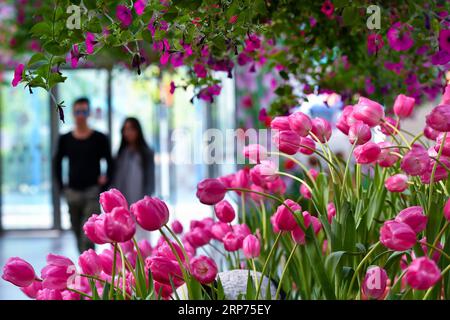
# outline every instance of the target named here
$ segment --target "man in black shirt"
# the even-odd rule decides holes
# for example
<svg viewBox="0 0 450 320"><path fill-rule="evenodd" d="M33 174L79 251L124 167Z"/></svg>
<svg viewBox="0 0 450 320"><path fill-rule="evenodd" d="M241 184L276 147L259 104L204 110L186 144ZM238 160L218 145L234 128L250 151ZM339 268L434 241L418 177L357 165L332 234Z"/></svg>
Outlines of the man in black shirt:
<svg viewBox="0 0 450 320"><path fill-rule="evenodd" d="M75 122L75 126L74 130L66 134L60 136L53 164L56 179L60 188L64 193L68 204L72 228L77 239L77 244L80 251L81 252L94 247L94 244L90 242L84 234L82 228L86 220L94 213L100 213L100 209L98 199L100 192L105 189L107 185L111 180L113 170L111 153L108 138L103 134L90 128L87 121L90 113L90 104L88 98L80 98L73 103L73 114ZM63 185L62 172L62 161L65 156L69 161L69 174L68 185ZM107 162L107 172L106 176L101 174L100 162L104 158Z"/></svg>

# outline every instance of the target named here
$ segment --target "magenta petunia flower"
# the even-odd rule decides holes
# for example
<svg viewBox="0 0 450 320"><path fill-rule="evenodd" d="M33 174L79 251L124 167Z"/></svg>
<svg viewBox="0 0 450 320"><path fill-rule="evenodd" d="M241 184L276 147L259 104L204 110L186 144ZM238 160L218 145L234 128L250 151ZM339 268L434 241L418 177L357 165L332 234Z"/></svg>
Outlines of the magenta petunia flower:
<svg viewBox="0 0 450 320"><path fill-rule="evenodd" d="M132 14L130 9L123 5L118 5L116 9L116 16L119 21L120 21L122 26L124 27L128 27L132 22Z"/></svg>
<svg viewBox="0 0 450 320"><path fill-rule="evenodd" d="M160 58L160 61L161 65L166 65L168 62L170 58L170 55L168 51L164 51Z"/></svg>
<svg viewBox="0 0 450 320"><path fill-rule="evenodd" d="M95 35L89 32L87 32L85 41L86 49L87 54L93 54L94 50L94 46L96 42L95 39Z"/></svg>
<svg viewBox="0 0 450 320"><path fill-rule="evenodd" d="M447 51L445 52L450 53L450 30L441 30L439 34L439 42L440 50Z"/></svg>
<svg viewBox="0 0 450 320"><path fill-rule="evenodd" d="M384 64L384 67L389 70L394 72L395 73L399 75L403 69L404 67L403 63L401 62L395 63L390 61L386 61Z"/></svg>
<svg viewBox="0 0 450 320"><path fill-rule="evenodd" d="M398 51L404 51L408 50L413 46L414 42L411 36L411 32L412 28L409 24L403 24L399 22L395 22L392 26L387 33L387 37L389 45L393 50Z"/></svg>
<svg viewBox="0 0 450 320"><path fill-rule="evenodd" d="M367 37L367 45L368 53L370 54L374 54L378 52L384 46L384 42L382 36L378 34L369 34Z"/></svg>
<svg viewBox="0 0 450 320"><path fill-rule="evenodd" d="M444 65L450 62L450 53L446 51L442 50L441 50L432 55L431 58L431 63L434 65Z"/></svg>
<svg viewBox="0 0 450 320"><path fill-rule="evenodd" d="M147 4L147 0L137 0L134 4L134 8L136 12L137 15L142 15L144 11Z"/></svg>
<svg viewBox="0 0 450 320"><path fill-rule="evenodd" d="M195 73L198 78L206 78L207 74L207 71L203 64L196 63L193 69Z"/></svg>
<svg viewBox="0 0 450 320"><path fill-rule="evenodd" d="M72 48L69 54L69 58L71 65L72 68L76 68L78 64L79 60L81 56L79 52L78 46L76 43Z"/></svg>
<svg viewBox="0 0 450 320"><path fill-rule="evenodd" d="M12 86L15 87L17 86L22 79L23 77L23 72L25 67L24 64L19 64L16 68L14 73L14 77L12 81Z"/></svg>
<svg viewBox="0 0 450 320"><path fill-rule="evenodd" d="M176 86L172 80L170 83L170 93L173 94L174 94L176 87Z"/></svg>
<svg viewBox="0 0 450 320"><path fill-rule="evenodd" d="M334 10L334 6L332 2L329 0L325 0L327 1L324 1L322 6L321 8L321 12L324 13L329 19L333 14Z"/></svg>

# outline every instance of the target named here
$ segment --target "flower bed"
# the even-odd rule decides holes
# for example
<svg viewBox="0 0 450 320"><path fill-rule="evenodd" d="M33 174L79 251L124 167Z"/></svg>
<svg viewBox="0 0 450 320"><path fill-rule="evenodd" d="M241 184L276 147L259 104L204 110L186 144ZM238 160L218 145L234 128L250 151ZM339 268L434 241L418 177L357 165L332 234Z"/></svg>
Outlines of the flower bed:
<svg viewBox="0 0 450 320"><path fill-rule="evenodd" d="M271 128L278 130L273 141L278 150L276 154L296 164L300 171L281 172L268 157L273 153L258 145L249 145L242 152L255 165L227 176L200 181L196 195L202 204L214 206L215 217L192 221L187 232L177 220L169 226L169 210L161 199L147 197L129 206L121 192L113 189L100 195L100 203L105 213L92 215L84 226L85 235L95 244L110 244L109 248L99 253L89 250L81 254L77 265L68 258L52 254L47 255L47 265L37 276L32 266L20 258L11 258L4 267L2 278L16 285L32 299L176 299L184 297L191 299L223 299L231 296L223 282L228 276L218 276L218 271L244 270L248 276L238 276L246 281L245 289L234 296L246 299L419 299L448 299L450 295L450 231L450 208L449 193L450 141L446 134L450 129L450 86L447 86L441 104L435 107L427 117L424 131L415 137L400 128L401 120L413 113L414 99L399 94L394 105L395 119L385 116L383 106L362 96L354 106L346 106L337 124L338 129L347 134L352 147L352 155L347 159L340 159L330 150L331 124L320 118L311 119L300 112L272 119ZM154 248L145 240L137 242L134 238L137 223L142 229L162 235ZM325 166L319 171L307 167L294 156L299 153L320 157ZM298 184L300 197L287 193L285 179L292 179ZM241 204L237 213L226 197L227 193L240 196ZM377 143L372 141L372 131L378 126L385 135L385 140Z"/></svg>

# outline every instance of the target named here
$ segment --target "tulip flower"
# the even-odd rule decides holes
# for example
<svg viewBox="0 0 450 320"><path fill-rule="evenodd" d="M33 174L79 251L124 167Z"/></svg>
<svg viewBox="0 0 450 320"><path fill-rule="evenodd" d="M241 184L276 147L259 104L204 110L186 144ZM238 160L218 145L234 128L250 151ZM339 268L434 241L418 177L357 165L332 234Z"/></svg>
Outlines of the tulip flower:
<svg viewBox="0 0 450 320"><path fill-rule="evenodd" d="M375 162L378 158L381 152L381 149L379 145L373 142L367 142L366 144L357 146L354 150L353 153L355 159L358 164L369 164Z"/></svg>
<svg viewBox="0 0 450 320"><path fill-rule="evenodd" d="M402 174L396 174L386 179L385 184L386 189L391 192L400 192L400 193L406 190L408 186L408 178L406 175Z"/></svg>
<svg viewBox="0 0 450 320"><path fill-rule="evenodd" d="M115 207L110 213L106 214L104 224L106 234L112 241L117 242L124 242L130 240L134 235L136 231L136 226L133 217L130 212L126 209L122 207Z"/></svg>
<svg viewBox="0 0 450 320"><path fill-rule="evenodd" d="M279 205L274 216L274 223L280 231L291 231L298 225L296 220L294 216L290 210L284 205ZM283 202L291 208L292 212L301 211L300 205L289 199Z"/></svg>
<svg viewBox="0 0 450 320"><path fill-rule="evenodd" d="M423 208L419 206L414 206L404 209L396 216L395 221L405 223L411 227L411 228L416 234L422 231L426 228L427 218L423 213Z"/></svg>
<svg viewBox="0 0 450 320"><path fill-rule="evenodd" d="M280 151L289 155L292 155L296 154L299 149L300 145L300 137L298 134L291 130L282 130L280 131L276 131L274 134L272 138L273 142L277 148Z"/></svg>
<svg viewBox="0 0 450 320"><path fill-rule="evenodd" d="M392 220L389 220L384 223L380 230L380 240L383 245L388 248L397 251L402 251L407 250L413 247L416 242L416 234L412 228L408 224Z"/></svg>
<svg viewBox="0 0 450 320"><path fill-rule="evenodd" d="M329 223L331 224L333 219L336 215L336 210L335 206L333 202L331 202L327 204L327 218Z"/></svg>
<svg viewBox="0 0 450 320"><path fill-rule="evenodd" d="M389 117L385 117L383 122L380 124L380 128L382 133L388 136L393 136L397 134L400 129L400 122Z"/></svg>
<svg viewBox="0 0 450 320"><path fill-rule="evenodd" d="M243 240L243 238L237 235L233 232L228 232L222 239L222 241L224 245L225 250L231 252L236 251L242 248Z"/></svg>
<svg viewBox="0 0 450 320"><path fill-rule="evenodd" d="M430 127L431 126L426 125L423 131L425 137L430 140L435 141L439 135L440 132Z"/></svg>
<svg viewBox="0 0 450 320"><path fill-rule="evenodd" d="M300 140L300 146L298 151L303 154L308 155L310 155L314 153L315 149L315 141L308 137L301 137Z"/></svg>
<svg viewBox="0 0 450 320"><path fill-rule="evenodd" d="M302 183L299 190L300 190L300 194L306 199L311 199L312 197L312 195L310 189L303 183Z"/></svg>
<svg viewBox="0 0 450 320"><path fill-rule="evenodd" d="M184 282L183 277L182 271L178 263L166 257L160 256L155 256L151 257L148 257L145 261L146 270L150 270L155 281L162 283L162 284L171 285L170 278L175 286L180 286Z"/></svg>
<svg viewBox="0 0 450 320"><path fill-rule="evenodd" d="M156 255L157 256L165 257L174 261L178 261L178 259L179 259L184 262L185 261L185 257L182 249L177 243L172 241L170 246L167 242L162 243L161 245L157 247L155 256ZM172 247L175 250L176 254L172 251Z"/></svg>
<svg viewBox="0 0 450 320"><path fill-rule="evenodd" d="M105 249L99 254L98 255L102 268L103 272L108 275L112 275L114 256L113 250L109 249ZM116 255L116 263L115 270L120 270L122 261L121 258L120 254L117 250Z"/></svg>
<svg viewBox="0 0 450 320"><path fill-rule="evenodd" d="M251 259L259 257L260 253L260 243L259 239L255 236L251 234L249 234L244 238L242 246L243 252L244 254L247 259Z"/></svg>
<svg viewBox="0 0 450 320"><path fill-rule="evenodd" d="M36 299L37 295L40 290L42 290L42 283L39 281L33 281L31 284L25 287L22 287L20 288L23 293L28 297L32 299Z"/></svg>
<svg viewBox="0 0 450 320"><path fill-rule="evenodd" d="M436 145L434 146L434 150L438 153L442 144L442 155L446 156L450 156L450 135L446 135L444 140L444 133L440 133L436 139Z"/></svg>
<svg viewBox="0 0 450 320"><path fill-rule="evenodd" d="M312 123L310 118L305 114L301 112L295 112L288 117L288 121L289 123L290 129L302 137L306 137L309 133L309 132L312 128Z"/></svg>
<svg viewBox="0 0 450 320"><path fill-rule="evenodd" d="M214 206L215 213L218 219L222 222L229 223L233 221L235 217L235 213L234 209L228 201L224 200L222 200Z"/></svg>
<svg viewBox="0 0 450 320"><path fill-rule="evenodd" d="M28 287L34 282L35 278L35 272L33 268L29 263L22 259L17 257L10 257L7 261L3 269L2 279L11 283L19 287Z"/></svg>
<svg viewBox="0 0 450 320"><path fill-rule="evenodd" d="M361 121L357 121L350 126L348 134L349 140L351 144L355 144L360 145L364 144L370 140L372 136L371 134L371 130L369 126Z"/></svg>
<svg viewBox="0 0 450 320"><path fill-rule="evenodd" d="M388 278L386 271L382 268L377 266L373 266L368 268L362 284L362 290L366 297L370 299L379 299L384 296L387 284Z"/></svg>
<svg viewBox="0 0 450 320"><path fill-rule="evenodd" d="M414 289L421 290L426 290L430 288L438 282L441 278L441 274L439 269L435 262L429 258L425 256L418 258L414 259L408 267L405 275L405 279L408 285Z"/></svg>
<svg viewBox="0 0 450 320"><path fill-rule="evenodd" d="M415 98L406 96L406 95L401 94L396 97L396 98L393 109L394 109L394 112L398 117L403 118L409 117L412 114L415 102Z"/></svg>
<svg viewBox="0 0 450 320"><path fill-rule="evenodd" d="M273 182L277 177L276 172L277 174L277 165L273 162L269 160L262 160L261 163L253 167L250 171L250 177L252 181L252 182L261 187L265 187L268 183Z"/></svg>
<svg viewBox="0 0 450 320"><path fill-rule="evenodd" d="M81 254L78 260L78 264L84 274L96 276L100 274L102 270L102 266L101 261L99 257L96 252L92 249L89 249Z"/></svg>
<svg viewBox="0 0 450 320"><path fill-rule="evenodd" d="M426 118L426 124L433 129L440 132L446 132L450 131L450 104L443 104L435 107Z"/></svg>
<svg viewBox="0 0 450 320"><path fill-rule="evenodd" d="M260 163L260 161L266 159L267 157L267 150L264 146L257 144L253 144L248 146L244 147L243 152L244 157L249 159L250 163L254 163L255 164Z"/></svg>
<svg viewBox="0 0 450 320"><path fill-rule="evenodd" d="M225 197L226 191L225 185L217 179L206 179L202 181L197 185L197 191L196 195L202 204L213 205L221 201Z"/></svg>
<svg viewBox="0 0 450 320"><path fill-rule="evenodd" d="M270 126L273 130L274 129L282 131L289 131L291 130L288 116L277 116L271 121Z"/></svg>
<svg viewBox="0 0 450 320"><path fill-rule="evenodd" d="M185 234L185 237L188 242L195 248L201 247L209 243L211 239L212 235L204 229L200 227L196 227L192 229L192 230Z"/></svg>
<svg viewBox="0 0 450 320"><path fill-rule="evenodd" d="M425 255L427 256L428 254L429 247L426 245L427 241L427 240L426 236L419 241L421 245L421 247ZM434 250L433 249L431 258L437 263L438 263L441 255L440 251L436 250ZM441 243L437 243L436 246L437 249L443 250L443 246Z"/></svg>
<svg viewBox="0 0 450 320"><path fill-rule="evenodd" d="M86 236L94 243L99 244L103 244L112 242L112 240L106 235L104 225L105 218L106 214L97 215L93 214L87 221L83 226L83 230Z"/></svg>
<svg viewBox="0 0 450 320"><path fill-rule="evenodd" d="M217 266L215 262L210 258L206 256L197 256L190 261L190 269L193 276L196 280L203 284L208 284L214 282L218 272Z"/></svg>
<svg viewBox="0 0 450 320"><path fill-rule="evenodd" d="M213 238L219 241L222 241L223 237L229 232L232 232L233 230L231 226L227 223L221 222L217 222L219 223L215 223L211 228L211 233Z"/></svg>
<svg viewBox="0 0 450 320"><path fill-rule="evenodd" d="M429 161L429 157L427 151L423 146L418 144L413 144L412 149L405 154L401 162L401 169L407 173L408 175L415 176L421 175L425 173L428 167Z"/></svg>
<svg viewBox="0 0 450 320"><path fill-rule="evenodd" d="M143 239L138 242L138 247L141 254L144 259L148 257L152 254L153 249L149 241L145 239Z"/></svg>
<svg viewBox="0 0 450 320"><path fill-rule="evenodd" d="M104 192L100 194L99 201L104 211L105 212L107 213L111 212L114 208L118 207L122 207L126 209L128 209L128 203L124 196L119 190L113 188L108 191Z"/></svg>
<svg viewBox="0 0 450 320"><path fill-rule="evenodd" d="M364 97L360 97L358 103L353 106L353 110L352 115L355 119L359 120L367 124L368 126L373 127L380 124L382 119L384 118L384 110L382 106L378 103L369 99Z"/></svg>
<svg viewBox="0 0 450 320"><path fill-rule="evenodd" d="M183 226L179 220L174 220L171 225L171 227L174 233L177 234L182 234L183 232Z"/></svg>
<svg viewBox="0 0 450 320"><path fill-rule="evenodd" d="M354 119L352 117L353 110L353 106L349 105L342 110L342 113L339 118L336 124L336 126L340 131L346 135L348 135L349 130L351 125L352 124Z"/></svg>
<svg viewBox="0 0 450 320"><path fill-rule="evenodd" d="M154 231L160 229L165 225L166 225L169 219L169 211L167 205L163 201L158 198L154 197L145 196L144 198L131 205L131 212L134 216L138 224L144 229L148 231Z"/></svg>
<svg viewBox="0 0 450 320"><path fill-rule="evenodd" d="M43 288L43 289L38 291L36 295L36 300L63 300L63 298L61 294L61 291L47 288Z"/></svg>
<svg viewBox="0 0 450 320"><path fill-rule="evenodd" d="M384 141L382 142L377 143L378 145L381 149L380 155L378 157L377 163L382 167L391 167L399 160L399 156L393 153L399 153L399 149L393 146L390 142Z"/></svg>
<svg viewBox="0 0 450 320"><path fill-rule="evenodd" d="M317 117L317 118L312 119L312 127L311 131L316 138L322 143L326 142L330 139L332 132L331 124L326 120L322 118Z"/></svg>
<svg viewBox="0 0 450 320"><path fill-rule="evenodd" d="M70 279L74 276L76 272L76 268L74 264L70 259L63 256L52 254L48 254L47 259L47 265L43 268L41 272L42 284L43 288L58 290L62 290L68 287Z"/></svg>

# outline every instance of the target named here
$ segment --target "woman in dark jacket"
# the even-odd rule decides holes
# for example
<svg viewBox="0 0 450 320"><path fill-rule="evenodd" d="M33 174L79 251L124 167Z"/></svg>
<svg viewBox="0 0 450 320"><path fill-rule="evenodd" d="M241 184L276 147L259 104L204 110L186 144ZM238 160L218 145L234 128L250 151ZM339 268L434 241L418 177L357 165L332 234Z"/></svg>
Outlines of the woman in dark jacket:
<svg viewBox="0 0 450 320"><path fill-rule="evenodd" d="M125 120L121 130L122 134L122 138L115 164L115 172L113 182L114 187L120 190L124 195L130 205L135 202L141 199L146 195L151 196L155 190L155 177L154 154L153 150L149 147L144 138L141 125L135 117L130 117Z"/></svg>

